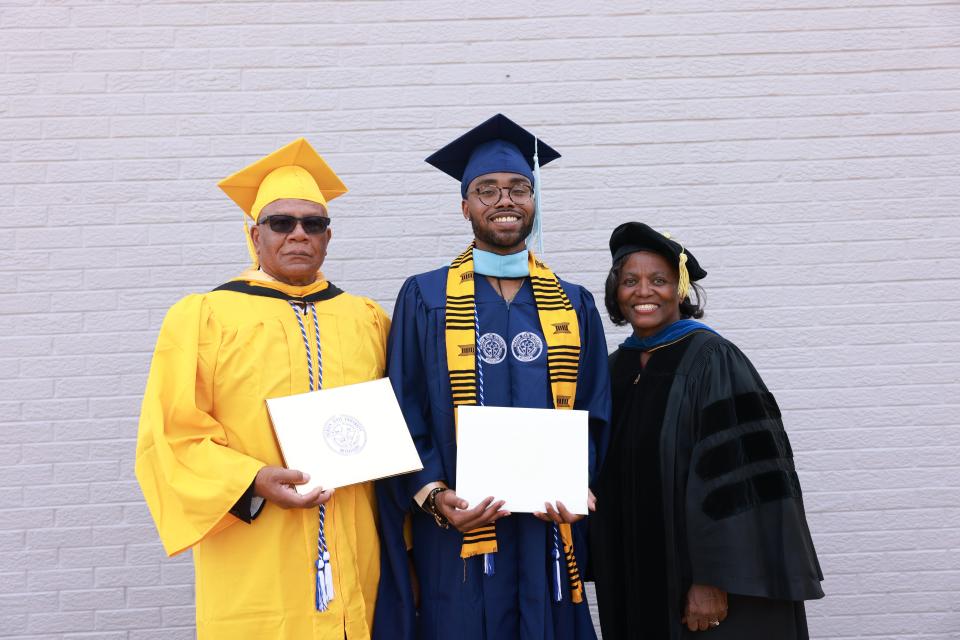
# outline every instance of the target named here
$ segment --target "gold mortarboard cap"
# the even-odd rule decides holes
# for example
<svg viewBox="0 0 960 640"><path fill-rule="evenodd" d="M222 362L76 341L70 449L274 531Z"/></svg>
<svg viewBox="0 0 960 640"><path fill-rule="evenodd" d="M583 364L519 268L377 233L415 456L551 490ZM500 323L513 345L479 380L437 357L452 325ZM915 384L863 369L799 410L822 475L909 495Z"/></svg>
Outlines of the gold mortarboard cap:
<svg viewBox="0 0 960 640"><path fill-rule="evenodd" d="M347 188L305 138L299 138L219 182L218 186L255 222L263 207L276 200L286 198L301 199L318 203L326 207L327 202L347 192Z"/></svg>

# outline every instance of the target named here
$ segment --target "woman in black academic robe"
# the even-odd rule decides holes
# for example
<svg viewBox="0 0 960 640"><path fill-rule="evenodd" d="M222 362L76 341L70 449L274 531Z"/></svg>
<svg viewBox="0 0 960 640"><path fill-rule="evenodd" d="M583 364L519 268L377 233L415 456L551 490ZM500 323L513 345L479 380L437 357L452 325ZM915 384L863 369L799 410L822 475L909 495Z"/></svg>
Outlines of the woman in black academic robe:
<svg viewBox="0 0 960 640"><path fill-rule="evenodd" d="M777 404L750 362L737 347L694 318L702 317L702 289L691 283L707 275L693 256L678 243L638 222L619 225L610 238L613 265L606 284L606 306L614 323L631 325L635 332L610 358L613 405L613 439L596 485L597 511L591 518L592 563L604 639L681 639L709 630L712 640L791 640L808 638L803 601L822 597L822 576L808 528L792 453ZM691 287L696 291L696 305L689 296Z"/></svg>

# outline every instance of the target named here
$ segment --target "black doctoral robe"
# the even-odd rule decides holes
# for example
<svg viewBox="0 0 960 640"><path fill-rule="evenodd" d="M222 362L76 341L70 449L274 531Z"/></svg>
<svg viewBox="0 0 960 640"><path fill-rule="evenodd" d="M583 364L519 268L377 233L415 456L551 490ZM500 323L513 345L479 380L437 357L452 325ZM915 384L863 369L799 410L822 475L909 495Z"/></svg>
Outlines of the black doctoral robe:
<svg viewBox="0 0 960 640"><path fill-rule="evenodd" d="M715 586L729 593L729 616L709 637L744 640L808 638L803 601L822 597L822 576L806 522L799 483L777 405L748 359L731 342L702 330L653 351L645 369L640 364L641 352L621 348L610 357L613 400L613 439L596 487L598 510L591 519L592 558L603 636L618 639L697 637L680 624L687 591L693 583Z"/></svg>

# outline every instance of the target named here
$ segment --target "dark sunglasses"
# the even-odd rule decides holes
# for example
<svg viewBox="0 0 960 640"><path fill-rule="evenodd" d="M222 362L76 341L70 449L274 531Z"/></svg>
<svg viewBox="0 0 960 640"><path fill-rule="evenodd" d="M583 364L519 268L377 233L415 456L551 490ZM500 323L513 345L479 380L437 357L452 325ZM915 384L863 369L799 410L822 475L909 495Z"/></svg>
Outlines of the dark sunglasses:
<svg viewBox="0 0 960 640"><path fill-rule="evenodd" d="M258 225L268 223L271 230L276 233L285 234L293 232L299 222L305 232L310 235L320 234L326 231L330 223L330 218L323 216L307 216L300 218L289 215L270 215L257 222Z"/></svg>

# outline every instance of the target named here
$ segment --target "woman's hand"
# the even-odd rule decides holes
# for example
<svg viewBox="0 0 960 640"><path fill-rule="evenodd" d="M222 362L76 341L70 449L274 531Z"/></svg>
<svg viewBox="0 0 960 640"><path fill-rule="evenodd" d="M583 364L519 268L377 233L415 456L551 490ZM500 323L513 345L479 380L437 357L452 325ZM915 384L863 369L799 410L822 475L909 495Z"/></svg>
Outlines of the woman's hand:
<svg viewBox="0 0 960 640"><path fill-rule="evenodd" d="M558 501L555 508L549 503L545 503L546 512L534 512L533 515L540 520L557 524L572 524L584 518L584 515L571 514L562 503ZM592 512L596 510L596 498L590 489L588 489L588 510Z"/></svg>
<svg viewBox="0 0 960 640"><path fill-rule="evenodd" d="M726 619L728 606L726 592L714 587L706 585L693 584L690 588L687 595L685 609L681 622L691 631L704 631L717 626Z"/></svg>
<svg viewBox="0 0 960 640"><path fill-rule="evenodd" d="M494 502L493 497L489 497L482 501L475 507L468 509L468 503L456 495L453 490L448 489L437 494L435 503L438 511L449 521L450 525L462 532L466 532L482 526L490 524L503 517L510 515L508 511L500 510L504 504L502 500Z"/></svg>

